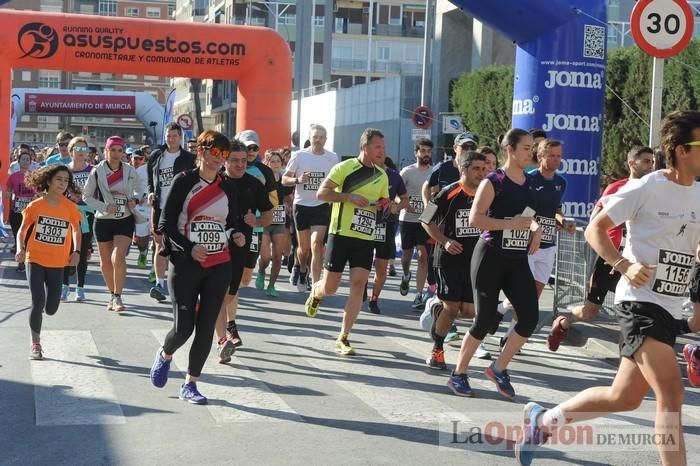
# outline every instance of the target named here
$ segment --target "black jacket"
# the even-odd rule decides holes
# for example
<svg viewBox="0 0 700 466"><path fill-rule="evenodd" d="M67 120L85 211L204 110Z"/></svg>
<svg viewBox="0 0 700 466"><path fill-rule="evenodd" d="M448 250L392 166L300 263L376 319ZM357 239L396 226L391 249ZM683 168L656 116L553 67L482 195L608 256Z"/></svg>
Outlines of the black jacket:
<svg viewBox="0 0 700 466"><path fill-rule="evenodd" d="M167 145L162 145L153 151L147 163L148 183L148 193L155 193L155 198L153 204L153 208L159 208L160 202L160 184L158 178L158 172L163 153L167 150ZM194 169L196 166L196 156L181 147L180 154L175 160L173 167L173 177L182 171Z"/></svg>

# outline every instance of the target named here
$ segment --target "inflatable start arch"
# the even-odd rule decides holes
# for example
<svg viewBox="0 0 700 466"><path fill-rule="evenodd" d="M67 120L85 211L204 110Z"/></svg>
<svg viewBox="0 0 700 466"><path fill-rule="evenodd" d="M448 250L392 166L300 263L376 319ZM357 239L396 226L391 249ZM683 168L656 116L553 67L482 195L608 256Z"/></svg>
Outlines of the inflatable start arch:
<svg viewBox="0 0 700 466"><path fill-rule="evenodd" d="M12 84L12 68L121 73L138 73L168 77L185 77L233 80L238 82L237 130L256 129L265 147L289 145L291 110L291 53L288 45L280 35L268 28L113 17L23 11L3 10L0 14L0 127L0 160L4 162L0 174L0 183L5 184L9 162L10 129Z"/></svg>

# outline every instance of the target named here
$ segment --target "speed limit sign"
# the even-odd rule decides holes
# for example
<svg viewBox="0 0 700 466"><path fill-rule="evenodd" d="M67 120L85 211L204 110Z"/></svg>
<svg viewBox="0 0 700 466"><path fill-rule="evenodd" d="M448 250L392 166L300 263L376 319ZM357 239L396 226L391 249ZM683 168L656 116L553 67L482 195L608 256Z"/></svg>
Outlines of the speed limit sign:
<svg viewBox="0 0 700 466"><path fill-rule="evenodd" d="M689 43L693 35L694 17L687 0L638 0L632 11L630 22L632 35L637 45L646 53L657 58L668 58L681 52Z"/></svg>

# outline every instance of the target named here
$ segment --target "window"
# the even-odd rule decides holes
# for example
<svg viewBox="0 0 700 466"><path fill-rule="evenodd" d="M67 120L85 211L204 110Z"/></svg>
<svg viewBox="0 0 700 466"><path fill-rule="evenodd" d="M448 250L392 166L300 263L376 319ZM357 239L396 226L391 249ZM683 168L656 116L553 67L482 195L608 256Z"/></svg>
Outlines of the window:
<svg viewBox="0 0 700 466"><path fill-rule="evenodd" d="M401 26L401 5L378 5L378 14L376 20L376 24L387 24L393 26Z"/></svg>
<svg viewBox="0 0 700 466"><path fill-rule="evenodd" d="M60 81L58 77L39 77L38 83L38 87L41 88L60 88Z"/></svg>
<svg viewBox="0 0 700 466"><path fill-rule="evenodd" d="M390 47L386 46L378 46L377 49L377 61L381 61L386 62L390 61Z"/></svg>
<svg viewBox="0 0 700 466"><path fill-rule="evenodd" d="M292 25L296 25L296 14L291 14L285 13L279 16L279 24Z"/></svg>
<svg viewBox="0 0 700 466"><path fill-rule="evenodd" d="M105 80L112 79L113 77L112 73L100 73L100 78L101 80Z"/></svg>
<svg viewBox="0 0 700 466"><path fill-rule="evenodd" d="M28 115L22 115L21 120L21 122L26 123L31 121L31 117Z"/></svg>
<svg viewBox="0 0 700 466"><path fill-rule="evenodd" d="M325 6L323 5L317 5L319 4L315 5L313 20L313 25L316 26L324 26L325 24Z"/></svg>
<svg viewBox="0 0 700 466"><path fill-rule="evenodd" d="M130 17L138 17L139 15L139 8L135 7L126 7L125 12L125 16Z"/></svg>
<svg viewBox="0 0 700 466"><path fill-rule="evenodd" d="M146 10L146 17L151 18L160 18L161 16L161 12L160 8L154 7L147 7Z"/></svg>
<svg viewBox="0 0 700 466"><path fill-rule="evenodd" d="M342 33L346 32L345 23L346 25L346 18L335 17L335 21L334 28L334 32L338 33Z"/></svg>
<svg viewBox="0 0 700 466"><path fill-rule="evenodd" d="M160 79L160 77L156 76L149 75L145 75L144 78L146 80L152 81L156 81Z"/></svg>
<svg viewBox="0 0 700 466"><path fill-rule="evenodd" d="M125 80L135 80L137 79L137 75L131 74L123 74L122 77Z"/></svg>
<svg viewBox="0 0 700 466"><path fill-rule="evenodd" d="M106 16L116 16L117 10L117 0L99 0L98 9L98 14Z"/></svg>
<svg viewBox="0 0 700 466"><path fill-rule="evenodd" d="M22 71L21 77L22 81L31 81L31 77L32 75L31 71Z"/></svg>
<svg viewBox="0 0 700 466"><path fill-rule="evenodd" d="M352 46L346 46L334 45L332 48L332 58L343 59L352 59Z"/></svg>

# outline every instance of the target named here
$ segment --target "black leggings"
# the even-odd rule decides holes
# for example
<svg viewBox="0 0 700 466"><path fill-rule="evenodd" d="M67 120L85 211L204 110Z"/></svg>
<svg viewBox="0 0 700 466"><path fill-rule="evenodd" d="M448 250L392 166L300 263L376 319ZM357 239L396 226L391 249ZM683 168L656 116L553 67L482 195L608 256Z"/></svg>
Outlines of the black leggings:
<svg viewBox="0 0 700 466"><path fill-rule="evenodd" d="M186 342L195 330L195 336L190 349L189 357L188 374L198 378L210 351L216 322L222 302L230 284L231 276L231 263L227 262L208 268L203 268L191 258L171 257L171 265L168 275L168 286L172 294L172 302L174 317L173 327L166 337L162 350L167 354L172 354Z"/></svg>
<svg viewBox="0 0 700 466"><path fill-rule="evenodd" d="M64 267L52 268L29 262L26 267L26 274L31 294L32 307L29 319L30 327L33 333L33 337L38 337L41 331L43 316L43 311L48 315L54 315L57 311L60 303L61 285L61 275Z"/></svg>
<svg viewBox="0 0 700 466"><path fill-rule="evenodd" d="M496 323L499 294L501 289L513 306L518 319L515 330L520 336L529 338L537 327L539 310L535 282L529 266L527 256L523 255L506 254L496 248L488 246L484 240L480 239L474 249L471 264L471 274L475 301L476 315L469 332L476 339L483 340L491 327Z"/></svg>
<svg viewBox="0 0 700 466"><path fill-rule="evenodd" d="M18 233L22 223L23 217L21 213L16 212L12 211L9 216L9 219L14 240L15 240L15 245L16 247Z"/></svg>
<svg viewBox="0 0 700 466"><path fill-rule="evenodd" d="M68 266L64 268L63 279L63 285L70 285L70 276L74 274L77 268L77 287L81 288L84 287L88 264L88 256L92 243L93 234L94 214L88 212L86 215L89 226L89 231L82 234L80 256L80 260L77 267Z"/></svg>

